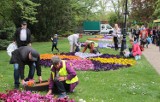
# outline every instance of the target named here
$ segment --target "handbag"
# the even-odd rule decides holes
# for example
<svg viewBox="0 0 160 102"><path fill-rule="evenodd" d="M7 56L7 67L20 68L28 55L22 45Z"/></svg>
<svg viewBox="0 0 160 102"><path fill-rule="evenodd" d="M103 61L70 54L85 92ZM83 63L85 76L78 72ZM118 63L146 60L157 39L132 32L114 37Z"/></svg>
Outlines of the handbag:
<svg viewBox="0 0 160 102"><path fill-rule="evenodd" d="M17 49L18 48L16 43L14 42L13 42L9 44L7 48L7 54L11 57L13 51Z"/></svg>

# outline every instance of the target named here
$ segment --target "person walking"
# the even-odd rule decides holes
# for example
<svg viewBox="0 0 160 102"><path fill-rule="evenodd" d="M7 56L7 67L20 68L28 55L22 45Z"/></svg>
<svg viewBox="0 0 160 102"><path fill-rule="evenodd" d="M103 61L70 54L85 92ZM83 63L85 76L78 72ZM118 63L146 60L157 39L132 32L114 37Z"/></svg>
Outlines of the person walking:
<svg viewBox="0 0 160 102"><path fill-rule="evenodd" d="M55 48L59 53L59 49L57 48L58 40L58 35L56 34L55 33L54 37L51 37L52 45L52 49L51 50L53 54L53 49Z"/></svg>
<svg viewBox="0 0 160 102"><path fill-rule="evenodd" d="M40 60L40 56L38 52L29 46L23 46L13 51L12 54L10 61L11 62L9 63L14 65L14 88L17 89L19 88L19 83L20 85L19 78L21 78L21 82L23 86L26 82L26 81L30 81L28 80L33 79L35 70L36 68L37 72L38 78L40 82L42 81L41 72ZM29 70L28 77L25 79L24 73L25 65L28 65L29 66Z"/></svg>
<svg viewBox="0 0 160 102"><path fill-rule="evenodd" d="M135 34L134 41L139 42L140 29L141 28L137 25L135 30Z"/></svg>
<svg viewBox="0 0 160 102"><path fill-rule="evenodd" d="M80 37L81 38L82 38L82 34L76 33L78 34L73 34L69 36L68 35L68 39L70 46L70 52L74 52L75 50L75 46L79 46L78 42L80 41L78 41Z"/></svg>
<svg viewBox="0 0 160 102"><path fill-rule="evenodd" d="M147 42L148 33L145 27L143 25L140 32L141 44L141 45L144 49L144 47ZM148 44L147 47L148 49Z"/></svg>
<svg viewBox="0 0 160 102"><path fill-rule="evenodd" d="M29 43L31 46L31 33L29 29L27 27L27 23L28 22L24 21L21 23L21 27L19 27L16 31L14 35L14 40L16 43L18 47L18 48L22 46L27 46Z"/></svg>

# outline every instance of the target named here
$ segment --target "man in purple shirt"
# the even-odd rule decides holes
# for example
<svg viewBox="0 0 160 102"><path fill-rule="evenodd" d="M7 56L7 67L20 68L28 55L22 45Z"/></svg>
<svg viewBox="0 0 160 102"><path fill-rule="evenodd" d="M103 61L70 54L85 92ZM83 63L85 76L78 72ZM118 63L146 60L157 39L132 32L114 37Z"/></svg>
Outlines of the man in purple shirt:
<svg viewBox="0 0 160 102"><path fill-rule="evenodd" d="M58 56L54 56L51 60L52 64L51 69L51 73L49 83L49 90L47 94L48 95L49 95L57 91L59 94L59 98L63 98L66 97L66 92L73 92L74 88L77 86L79 81L78 80L78 76L77 78L76 72L73 68L71 64L72 63L70 63L66 61L62 61Z"/></svg>

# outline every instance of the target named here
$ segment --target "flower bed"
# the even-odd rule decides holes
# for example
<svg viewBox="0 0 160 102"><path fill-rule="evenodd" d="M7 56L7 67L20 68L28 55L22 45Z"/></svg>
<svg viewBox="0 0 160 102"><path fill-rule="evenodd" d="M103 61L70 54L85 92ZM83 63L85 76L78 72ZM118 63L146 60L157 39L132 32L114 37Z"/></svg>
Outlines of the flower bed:
<svg viewBox="0 0 160 102"><path fill-rule="evenodd" d="M122 58L122 57L118 55L114 55L104 54L96 57L95 55L91 56L86 58L82 56L82 58L74 55L74 53L66 53L68 54L63 53L63 54L56 55L58 56L63 60L67 60L68 62L72 64L73 68L75 68L77 70L93 70L97 71L102 70L106 71L109 70L115 70L121 68L127 68L136 64L136 61L132 59ZM42 54L41 56L41 60L40 62L42 66L49 67L51 66L51 62L50 59L55 55L51 54Z"/></svg>
<svg viewBox="0 0 160 102"><path fill-rule="evenodd" d="M69 60L68 62L72 64L73 68L77 70L81 70L85 71L90 70L94 70L94 65L91 60L85 59L84 60L82 59L80 60Z"/></svg>
<svg viewBox="0 0 160 102"><path fill-rule="evenodd" d="M5 102L76 102L72 99L70 100L66 98L65 99L61 99L53 98L53 95L48 95L44 96L39 94L40 93L32 93L31 91L27 91L13 90L9 90L11 91L7 91L7 93L0 93L0 100L3 100Z"/></svg>

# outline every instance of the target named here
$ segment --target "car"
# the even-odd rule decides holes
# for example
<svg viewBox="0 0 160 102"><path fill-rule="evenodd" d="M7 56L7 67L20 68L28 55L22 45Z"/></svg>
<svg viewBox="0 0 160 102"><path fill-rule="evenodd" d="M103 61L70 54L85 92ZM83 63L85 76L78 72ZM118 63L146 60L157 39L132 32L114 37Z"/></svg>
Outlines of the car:
<svg viewBox="0 0 160 102"><path fill-rule="evenodd" d="M100 34L111 34L113 31L114 30L113 27L108 24L101 24L100 27Z"/></svg>

